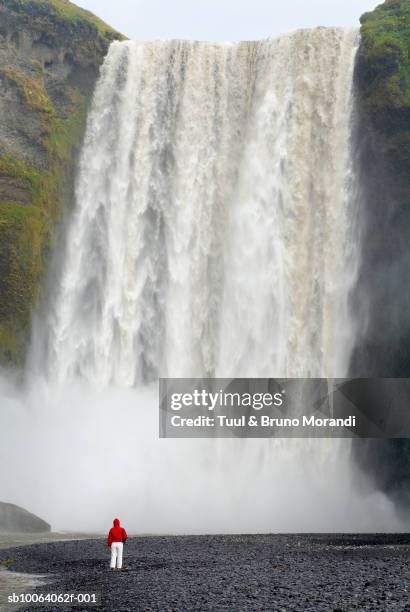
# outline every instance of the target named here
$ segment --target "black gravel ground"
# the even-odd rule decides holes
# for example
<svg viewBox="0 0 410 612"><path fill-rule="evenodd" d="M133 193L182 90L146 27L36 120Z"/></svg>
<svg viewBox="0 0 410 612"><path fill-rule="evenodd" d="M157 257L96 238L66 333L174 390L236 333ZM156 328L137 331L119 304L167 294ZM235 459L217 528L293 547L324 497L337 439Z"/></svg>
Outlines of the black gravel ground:
<svg viewBox="0 0 410 612"><path fill-rule="evenodd" d="M114 572L109 570L109 551L103 540L91 540L40 544L0 551L0 558L13 559L12 569L21 572L49 575L52 582L36 589L36 593L59 592L101 592L101 606L97 609L111 612L188 611L302 611L307 612L364 610L375 611L410 611L410 535L247 535L237 536L131 537L124 549L124 569ZM40 607L23 607L22 610L86 610L84 606L55 607L45 604Z"/></svg>

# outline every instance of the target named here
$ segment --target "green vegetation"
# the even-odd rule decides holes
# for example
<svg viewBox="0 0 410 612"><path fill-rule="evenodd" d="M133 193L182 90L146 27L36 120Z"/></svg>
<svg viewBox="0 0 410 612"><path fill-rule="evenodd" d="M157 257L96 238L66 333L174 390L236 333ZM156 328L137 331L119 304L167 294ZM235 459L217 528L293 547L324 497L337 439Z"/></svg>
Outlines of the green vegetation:
<svg viewBox="0 0 410 612"><path fill-rule="evenodd" d="M26 307L37 300L39 291L39 282L43 266L42 257L43 242L49 233L50 227L46 214L42 209L32 205L27 206L14 204L0 203L0 341L4 361L12 364L24 345L30 322L30 310Z"/></svg>
<svg viewBox="0 0 410 612"><path fill-rule="evenodd" d="M379 140L393 169L401 174L404 180L410 166L410 0L387 0L373 11L365 14L361 18L361 32L362 40L358 58L357 72L362 104L376 133L381 136Z"/></svg>
<svg viewBox="0 0 410 612"><path fill-rule="evenodd" d="M9 66L4 66L0 68L0 76L4 79L15 85L19 91L23 100L26 105L28 110L44 112L45 113L52 113L54 109L45 89L43 80L41 77L37 78L28 77L20 71Z"/></svg>
<svg viewBox="0 0 410 612"><path fill-rule="evenodd" d="M60 215L62 207L71 196L76 157L75 153L80 147L85 128L88 97L79 97L76 105L70 114L64 118L53 116L49 122L47 138L44 143L47 150L48 160L48 169L42 176L38 203L43 209L47 210L53 222L57 221Z"/></svg>
<svg viewBox="0 0 410 612"><path fill-rule="evenodd" d="M1 362L8 365L19 363L24 355L26 343L29 336L32 305L38 302L42 277L46 267L54 226L71 195L75 161L75 152L80 145L85 125L87 97L76 94L72 107L66 117L57 116L40 86L36 90L19 75L19 86L31 112L43 114L44 130L43 145L47 152L47 166L43 169L37 169L23 161L9 156L0 157L0 176L18 179L30 194L31 205L0 201L0 348Z"/></svg>
<svg viewBox="0 0 410 612"><path fill-rule="evenodd" d="M5 175L24 180L31 194L32 205L23 205L0 201L0 346L3 363L11 364L20 362L24 354L25 345L29 335L31 312L31 307L38 301L41 282L48 258L53 228L61 213L62 208L71 196L75 161L74 151L79 147L84 130L87 98L82 98L75 109L68 117L62 118L52 115L48 120L46 137L44 143L47 150L48 163L46 170L40 171L19 160L9 157L0 157L0 176Z"/></svg>
<svg viewBox="0 0 410 612"><path fill-rule="evenodd" d="M59 16L64 19L71 20L72 22L85 21L97 29L100 35L104 37L113 38L114 32L110 26L90 12L77 6L66 0L50 0L50 4ZM119 35L121 39L125 37ZM42 2L46 4L45 0Z"/></svg>
<svg viewBox="0 0 410 612"><path fill-rule="evenodd" d="M14 562L13 560L8 558L9 559L7 559L0 561L0 566L6 567L6 568L10 566Z"/></svg>
<svg viewBox="0 0 410 612"><path fill-rule="evenodd" d="M126 38L119 33L114 31L110 26L89 11L81 8L77 6L68 0L8 0L8 4L11 9L21 13L30 14L34 9L36 16L44 16L55 18L64 22L66 26L72 25L74 26L86 24L96 31L98 35L109 40L120 39Z"/></svg>
<svg viewBox="0 0 410 612"><path fill-rule="evenodd" d="M32 200L36 200L39 195L40 189L40 181L41 177L40 172L23 161L9 156L0 156L0 177L5 176L21 179L28 185L31 193Z"/></svg>
<svg viewBox="0 0 410 612"><path fill-rule="evenodd" d="M30 56L30 49L27 50L26 63L14 63L14 52L10 54L9 62L0 67L0 80L5 88L17 89L19 101L17 110L32 117L32 124L40 127L28 138L35 138L34 144L43 152L37 161L28 162L24 150L4 148L0 137L0 363L8 365L21 364L29 336L32 308L38 301L53 239L53 230L63 211L72 201L76 160L84 133L87 109L100 65L112 40L124 38L95 16L65 0L0 0L0 20L12 33L25 31L36 40L43 41L46 48L52 50L70 73L70 79L62 76L57 89L42 62Z"/></svg>

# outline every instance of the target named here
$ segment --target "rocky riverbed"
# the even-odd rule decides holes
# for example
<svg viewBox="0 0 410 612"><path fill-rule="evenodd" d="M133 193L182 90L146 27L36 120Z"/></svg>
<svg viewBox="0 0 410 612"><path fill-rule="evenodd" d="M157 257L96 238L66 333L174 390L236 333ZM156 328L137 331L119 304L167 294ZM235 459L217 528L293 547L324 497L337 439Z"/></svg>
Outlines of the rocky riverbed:
<svg viewBox="0 0 410 612"><path fill-rule="evenodd" d="M268 535L132 537L124 549L124 569L116 572L109 571L109 551L102 539L38 544L0 551L1 557L11 559L9 570L45 576L50 581L36 589L35 593L64 592L100 593L101 597L101 610L113 612L128 611L247 611L333 611L346 612L351 610L410 611L410 535ZM84 606L53 607L47 604L41 607L27 606L22 610L86 610Z"/></svg>

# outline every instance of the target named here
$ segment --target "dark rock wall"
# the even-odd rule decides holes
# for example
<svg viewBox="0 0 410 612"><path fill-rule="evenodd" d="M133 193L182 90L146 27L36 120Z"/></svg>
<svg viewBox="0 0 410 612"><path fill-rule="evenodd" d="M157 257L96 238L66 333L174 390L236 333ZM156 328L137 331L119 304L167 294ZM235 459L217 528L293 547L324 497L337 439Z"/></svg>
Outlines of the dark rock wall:
<svg viewBox="0 0 410 612"><path fill-rule="evenodd" d="M361 41L355 74L358 112L356 129L357 165L360 174L361 228L362 259L358 285L352 300L354 312L358 315L360 321L356 348L351 365L351 376L410 377L410 48L410 0L387 0L381 5L361 18ZM369 440L354 443L354 453L359 465L371 475L376 485L396 499L402 509L410 505L410 440L377 441Z"/></svg>

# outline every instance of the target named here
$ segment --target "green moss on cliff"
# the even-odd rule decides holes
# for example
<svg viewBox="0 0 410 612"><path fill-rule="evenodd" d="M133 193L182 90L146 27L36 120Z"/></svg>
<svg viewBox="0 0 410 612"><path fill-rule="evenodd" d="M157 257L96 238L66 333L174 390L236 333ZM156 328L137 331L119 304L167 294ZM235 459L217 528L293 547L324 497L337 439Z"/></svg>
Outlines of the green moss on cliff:
<svg viewBox="0 0 410 612"><path fill-rule="evenodd" d="M30 310L26 305L34 302L38 299L42 266L42 252L44 239L49 233L50 228L47 216L43 210L33 205L26 206L1 202L0 207L0 340L2 350L2 361L6 363L14 363L18 354L24 349L30 321Z"/></svg>
<svg viewBox="0 0 410 612"><path fill-rule="evenodd" d="M59 218L64 203L71 199L75 159L74 151L80 146L85 124L87 99L83 98L66 118L50 117L47 137L44 142L48 152L48 161L46 169L40 171L19 160L8 157L0 157L0 172L26 181L30 187L32 205L26 206L0 201L0 339L1 359L3 363L19 363L24 355L25 345L29 335L31 308L38 302L42 277L45 271L50 248L54 224Z"/></svg>
<svg viewBox="0 0 410 612"><path fill-rule="evenodd" d="M19 363L23 356L30 329L31 307L38 302L42 277L45 271L52 237L52 230L61 213L63 203L71 197L75 159L73 153L80 145L84 129L86 114L86 98L80 98L70 114L65 118L53 116L49 119L47 135L44 143L48 152L48 162L45 170L39 170L20 160L7 156L0 157L0 176L6 176L21 180L31 194L31 205L23 205L0 201L0 347L1 363L6 364Z"/></svg>
<svg viewBox="0 0 410 612"><path fill-rule="evenodd" d="M114 34L114 30L107 24L92 13L75 5L68 1L62 0L50 0L50 4L59 16L65 19L71 20L72 22L85 21L97 29L100 35L111 40L115 37L120 39L125 38L117 33Z"/></svg>
<svg viewBox="0 0 410 612"><path fill-rule="evenodd" d="M54 109L45 89L44 82L42 77L36 78L27 77L24 73L10 66L4 66L0 68L0 74L2 77L15 85L20 93L23 100L28 110L37 111L51 114L54 110Z"/></svg>
<svg viewBox="0 0 410 612"><path fill-rule="evenodd" d="M51 77L42 63L31 57L28 48L26 65L9 63L0 67L0 77L6 87L17 89L20 104L39 127L34 144L42 151L41 159L28 162L23 151L11 151L0 144L0 178L4 181L0 185L0 364L21 364L29 335L32 308L38 301L53 239L53 229L64 208L72 202L76 160L85 129L86 113L100 65L111 41L123 37L90 13L64 0L0 0L0 19L11 35L26 30L30 37L52 51L69 71L69 77L56 85L55 77Z"/></svg>
<svg viewBox="0 0 410 612"><path fill-rule="evenodd" d="M40 172L23 161L9 156L0 156L0 177L5 176L12 177L24 180L25 182L29 184L32 197L34 198L39 194L40 180Z"/></svg>
<svg viewBox="0 0 410 612"><path fill-rule="evenodd" d="M114 40L123 40L125 37L89 11L81 8L68 0L0 0L0 7L4 6L8 12L12 12L23 21L30 19L32 28L44 30L44 39L51 46L58 43L58 35L62 30L74 35L72 50L78 59L82 54L84 62L98 60L98 52L104 49L108 43ZM90 37L74 36L87 31ZM90 56L88 60L84 52L88 52ZM96 45L98 49L96 55Z"/></svg>
<svg viewBox="0 0 410 612"><path fill-rule="evenodd" d="M86 118L86 113L88 98L82 97L68 116L64 118L54 116L51 121L48 137L45 143L47 149L49 162L48 169L42 176L39 204L46 209L54 222L58 220L64 203L71 199L75 169L76 153L80 147L85 128Z"/></svg>
<svg viewBox="0 0 410 612"><path fill-rule="evenodd" d="M405 180L410 167L410 0L387 0L373 11L365 14L361 17L361 44L358 56L357 71L360 99L365 112L391 165Z"/></svg>

